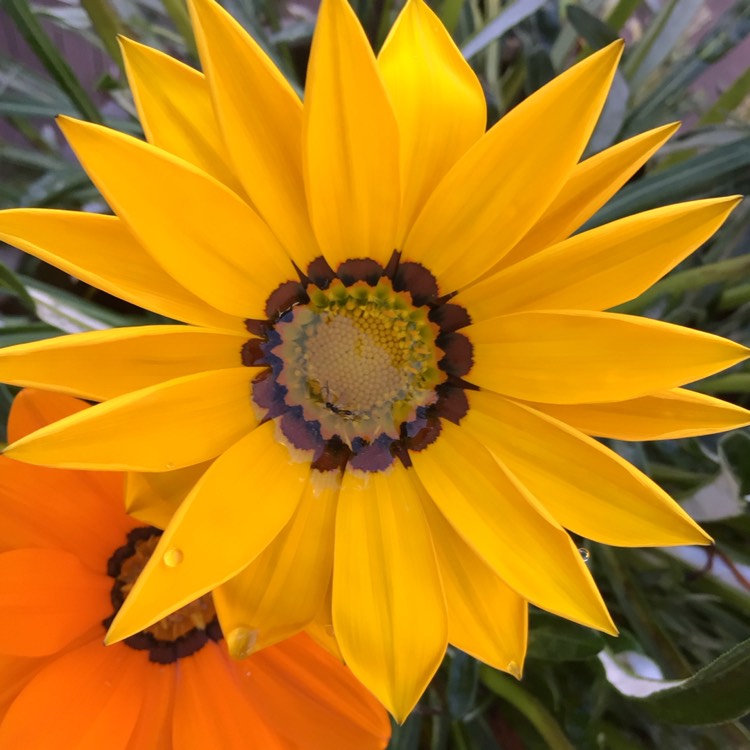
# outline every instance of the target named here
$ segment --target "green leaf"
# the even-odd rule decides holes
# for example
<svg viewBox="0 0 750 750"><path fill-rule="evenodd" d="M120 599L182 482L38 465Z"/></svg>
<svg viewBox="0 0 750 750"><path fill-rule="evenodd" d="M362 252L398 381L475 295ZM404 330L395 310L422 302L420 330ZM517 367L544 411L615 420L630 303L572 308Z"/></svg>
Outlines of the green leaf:
<svg viewBox="0 0 750 750"><path fill-rule="evenodd" d="M463 652L455 650L451 658L448 675L447 692L447 703L450 714L455 718L459 719L463 718L473 709L475 704L479 677L479 665L477 661Z"/></svg>
<svg viewBox="0 0 750 750"><path fill-rule="evenodd" d="M735 175L746 175L750 164L750 136L683 161L669 169L650 174L640 180L625 187L585 225L586 229L638 212L699 196L714 194L726 194L726 183Z"/></svg>
<svg viewBox="0 0 750 750"><path fill-rule="evenodd" d="M746 431L738 431L723 436L719 442L719 450L727 466L738 483L740 494L744 496L750 495L750 434Z"/></svg>
<svg viewBox="0 0 750 750"><path fill-rule="evenodd" d="M608 655L602 659L609 678L612 670L612 680L616 688L661 721L688 726L707 725L733 721L750 712L750 638L733 648L686 680L668 682L631 677L626 681L627 673ZM611 663L623 673L618 675L614 670Z"/></svg>
<svg viewBox="0 0 750 750"><path fill-rule="evenodd" d="M499 39L512 28L528 17L540 10L545 4L547 0L518 0L505 9L474 36L468 40L461 50L465 58L470 59L493 42Z"/></svg>
<svg viewBox="0 0 750 750"><path fill-rule="evenodd" d="M566 10L568 19L578 33L592 49L597 50L606 46L619 38L617 31L613 29L606 23L580 7L575 5L568 5Z"/></svg>
<svg viewBox="0 0 750 750"><path fill-rule="evenodd" d="M26 308L32 312L35 310L35 303L27 291L23 284L13 272L4 264L0 263L0 289L4 289L15 295L23 304Z"/></svg>
<svg viewBox="0 0 750 750"><path fill-rule="evenodd" d="M532 616L529 628L529 634L528 657L548 661L575 661L588 659L599 653L605 647L604 638L600 633L569 621L542 613L534 612Z"/></svg>
<svg viewBox="0 0 750 750"><path fill-rule="evenodd" d="M102 119L98 109L81 85L76 76L44 30L26 0L2 0L1 4L44 66L65 92L84 118L101 124Z"/></svg>
<svg viewBox="0 0 750 750"><path fill-rule="evenodd" d="M552 61L546 50L539 45L529 52L526 57L526 82L525 80L527 94L530 94L544 86L555 77L555 72Z"/></svg>

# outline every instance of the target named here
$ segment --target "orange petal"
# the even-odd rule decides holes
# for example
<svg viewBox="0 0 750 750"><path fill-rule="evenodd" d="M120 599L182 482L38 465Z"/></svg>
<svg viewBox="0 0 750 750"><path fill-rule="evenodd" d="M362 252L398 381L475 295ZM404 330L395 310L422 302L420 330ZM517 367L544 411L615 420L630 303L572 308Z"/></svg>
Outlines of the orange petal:
<svg viewBox="0 0 750 750"><path fill-rule="evenodd" d="M97 640L71 652L54 661L36 675L11 706L0 727L0 747L28 750L50 750L52 736L54 748L84 750L125 750L139 714L144 696L142 689L148 664L144 655L124 646L106 648Z"/></svg>
<svg viewBox="0 0 750 750"><path fill-rule="evenodd" d="M287 742L285 746L313 750L374 750L386 747L390 734L390 724L385 710L339 661L315 644L308 636L301 634L261 651L236 665L243 686L251 701ZM295 717L293 723L287 720L290 715Z"/></svg>
<svg viewBox="0 0 750 750"><path fill-rule="evenodd" d="M47 549L18 549L0 554L0 652L22 656L43 656L59 651L74 640L95 628L102 629L100 624L112 611L109 595L113 581L105 575L91 572L71 553Z"/></svg>

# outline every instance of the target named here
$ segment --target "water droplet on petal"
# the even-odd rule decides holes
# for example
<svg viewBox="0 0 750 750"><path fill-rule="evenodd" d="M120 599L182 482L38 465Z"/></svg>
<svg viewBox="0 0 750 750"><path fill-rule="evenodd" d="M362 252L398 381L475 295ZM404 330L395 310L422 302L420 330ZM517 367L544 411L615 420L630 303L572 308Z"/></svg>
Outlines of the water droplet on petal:
<svg viewBox="0 0 750 750"><path fill-rule="evenodd" d="M590 560L590 551L587 549L582 547L578 549L578 550L585 564L586 563Z"/></svg>
<svg viewBox="0 0 750 750"><path fill-rule="evenodd" d="M227 645L231 657L235 659L242 659L246 658L252 653L258 638L258 630L241 626L230 631L226 637Z"/></svg>
<svg viewBox="0 0 750 750"><path fill-rule="evenodd" d="M334 636L334 629L332 624L328 624L324 625L324 630L326 634L330 636Z"/></svg>
<svg viewBox="0 0 750 750"><path fill-rule="evenodd" d="M518 663L514 661L510 661L506 668L507 672L516 678L520 680L522 675L521 669Z"/></svg>
<svg viewBox="0 0 750 750"><path fill-rule="evenodd" d="M174 469L175 464L171 462L167 462L165 465L166 470L170 470Z"/></svg>
<svg viewBox="0 0 750 750"><path fill-rule="evenodd" d="M164 554L162 560L167 567L174 568L178 566L184 559L184 554L179 548L169 548Z"/></svg>

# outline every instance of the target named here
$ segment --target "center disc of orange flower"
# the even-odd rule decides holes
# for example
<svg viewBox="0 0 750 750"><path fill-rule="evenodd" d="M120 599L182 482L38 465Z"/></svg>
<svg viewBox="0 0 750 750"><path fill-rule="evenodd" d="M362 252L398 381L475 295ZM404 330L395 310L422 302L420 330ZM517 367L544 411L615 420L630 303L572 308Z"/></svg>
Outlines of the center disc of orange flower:
<svg viewBox="0 0 750 750"><path fill-rule="evenodd" d="M400 425L415 417L417 408L436 401L435 386L446 378L438 368L438 350L434 340L439 327L428 320L429 308L413 306L409 293L396 293L386 278L373 287L361 281L347 287L338 279L324 291L312 285L308 288L309 304L297 307L288 320L280 321L275 328L281 340L273 352L286 363L277 381L288 389L287 404L302 407L305 419L319 421L322 435L328 439L337 435L349 445L357 438L372 440L382 434L398 439Z"/></svg>
<svg viewBox="0 0 750 750"><path fill-rule="evenodd" d="M132 648L149 651L149 660L160 663L171 663L181 657L190 655L201 649L208 640L220 641L222 637L211 595L207 594L183 607L123 642ZM162 532L154 527L138 527L129 533L126 544L115 551L108 563L108 573L114 580L111 597L115 610L104 624L108 627L155 549Z"/></svg>

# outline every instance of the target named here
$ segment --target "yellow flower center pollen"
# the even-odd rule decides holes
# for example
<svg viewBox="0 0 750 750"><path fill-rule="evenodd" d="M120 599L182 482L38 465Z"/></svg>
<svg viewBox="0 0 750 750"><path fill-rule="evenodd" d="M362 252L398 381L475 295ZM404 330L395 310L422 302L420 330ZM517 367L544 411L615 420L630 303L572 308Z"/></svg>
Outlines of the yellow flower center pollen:
<svg viewBox="0 0 750 750"><path fill-rule="evenodd" d="M436 397L434 389L445 377L436 364L443 354L434 342L438 327L428 320L429 308L413 306L410 293L394 291L389 280L383 279L374 287L362 281L348 287L336 280L326 291L312 285L308 290L309 304L294 308L291 319L275 325L282 341L275 352L285 364L279 382L288 388L287 403L302 407L306 419L319 421L325 439L337 435L349 444L357 437L370 441L382 434L398 439L400 424L414 418L417 408L434 402Z"/></svg>

